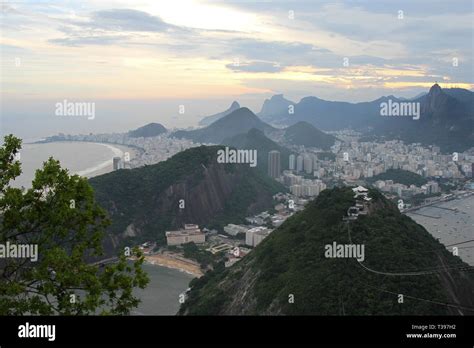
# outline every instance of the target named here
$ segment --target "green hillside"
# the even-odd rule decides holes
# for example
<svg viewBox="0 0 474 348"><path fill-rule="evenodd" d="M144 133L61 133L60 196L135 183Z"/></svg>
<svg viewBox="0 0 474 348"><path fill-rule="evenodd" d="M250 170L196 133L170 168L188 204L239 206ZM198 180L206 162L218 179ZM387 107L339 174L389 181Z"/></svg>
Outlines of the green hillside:
<svg viewBox="0 0 474 348"><path fill-rule="evenodd" d="M415 173L408 171L400 169L390 169L385 172L372 177L367 179L367 181L372 183L378 180L392 180L396 183L402 184L408 186L413 185L417 186L421 186L427 183L428 181L427 179Z"/></svg>
<svg viewBox="0 0 474 348"><path fill-rule="evenodd" d="M303 145L306 147L312 147L319 148L327 150L335 143L336 138L319 130L309 123L307 122L301 121L285 129L284 137L287 142L293 145Z"/></svg>
<svg viewBox="0 0 474 348"><path fill-rule="evenodd" d="M456 270L467 265L450 253L423 228L408 217L399 213L395 205L386 200L378 191L370 191L371 201L368 214L348 223L341 220L350 206L354 204L353 192L347 188L324 191L301 212L290 218L241 261L228 269L212 272L192 282L188 300L181 306L180 314L195 315L212 314L257 315L404 315L431 315L454 314L474 314L474 280L472 274ZM365 244L365 260L360 265L355 258L325 258L325 245L335 242L341 244L351 244ZM431 270L425 275L389 275L393 273L406 273L422 271ZM442 303L462 305L463 309L447 306ZM404 303L398 303L398 294L404 294ZM377 274L382 271L389 274ZM289 301L292 295L294 302Z"/></svg>
<svg viewBox="0 0 474 348"><path fill-rule="evenodd" d="M157 164L134 169L115 171L89 180L95 191L97 201L108 211L112 222L110 233L120 240L131 238L138 240L155 240L159 243L164 243L165 238L164 233L167 229L180 227L185 223L196 223L202 226L220 226L229 222L238 223L243 221L246 216L268 209L272 207L272 195L277 192L286 190L283 186L245 164L219 164L216 159L218 151L222 146L202 146L184 151L163 162ZM179 204L180 199L184 199L186 208L180 209Z"/></svg>

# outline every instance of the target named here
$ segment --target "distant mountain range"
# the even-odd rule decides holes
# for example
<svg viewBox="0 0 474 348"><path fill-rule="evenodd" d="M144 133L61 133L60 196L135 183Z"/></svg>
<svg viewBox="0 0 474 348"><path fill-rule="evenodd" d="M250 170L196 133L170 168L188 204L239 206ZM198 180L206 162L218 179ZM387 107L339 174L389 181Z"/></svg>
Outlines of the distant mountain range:
<svg viewBox="0 0 474 348"><path fill-rule="evenodd" d="M430 88L429 93L417 99L412 101L420 104L420 116L419 120L414 120L409 117L378 117L369 124L374 128L368 135L380 136L390 139L399 139L409 143L421 143L425 145L439 145L444 152L460 152L474 146L474 93L464 89L442 89L437 83Z"/></svg>
<svg viewBox="0 0 474 348"><path fill-rule="evenodd" d="M341 220L355 203L354 194L349 187L325 190L302 211L288 219L239 262L228 268L216 269L193 281L186 301L181 306L179 314L188 315L474 315L474 277L467 264L450 252L421 226L408 217L400 213L395 204L384 198L376 189L369 192L371 199L366 208L367 215L359 215L357 219L348 223ZM364 256L362 261L344 254L339 257L327 257L328 246L333 247L334 242L345 249L345 245L364 245Z"/></svg>
<svg viewBox="0 0 474 348"><path fill-rule="evenodd" d="M202 126L207 126L221 118L227 115L240 108L240 106L238 102L234 101L228 109L224 111L210 116L204 117L204 118L200 120L199 125Z"/></svg>
<svg viewBox="0 0 474 348"><path fill-rule="evenodd" d="M171 136L190 139L195 142L221 144L224 139L230 138L239 134L245 133L254 128L263 131L264 133L274 131L273 127L259 119L255 114L246 107L242 107L219 119L210 125L206 127L194 130L186 131L182 130L172 133Z"/></svg>
<svg viewBox="0 0 474 348"><path fill-rule="evenodd" d="M154 240L165 244L165 230L179 228L185 223L195 223L201 226L216 227L231 223L245 222L244 217L272 208L272 194L287 191L283 186L260 172L251 168L246 164L221 164L217 162L217 152L222 146L202 146L180 152L166 161L156 164L128 170L119 170L90 179L97 201L107 210L112 221L105 248L108 255L112 254L123 243L130 238L136 241ZM179 209L179 202L184 198L185 208Z"/></svg>
<svg viewBox="0 0 474 348"><path fill-rule="evenodd" d="M353 129L363 133L365 140L380 139L399 139L409 143L421 143L425 145L439 145L443 152L463 151L474 146L474 93L468 90L459 88L443 89L437 83L426 93L421 93L413 98L399 98L392 96L385 96L370 102L353 103L333 101L327 101L313 96L302 98L297 104L285 99L281 93L265 100L258 117L247 108L239 108L238 102L233 102L229 109L217 114L204 118L201 123L205 127L188 131L182 130L171 133L174 137L191 139L196 142L220 144L225 140L241 134L246 134L252 129L258 129L266 136L276 141L281 145L298 145L328 149L337 139L319 130L330 130ZM411 104L419 106L419 117L411 116L386 117L382 115L382 106L397 104L401 107ZM268 123L288 126L284 129L275 128Z"/></svg>
<svg viewBox="0 0 474 348"><path fill-rule="evenodd" d="M134 138L143 137L151 137L159 135L167 132L167 129L162 125L158 123L149 123L149 124L128 132L129 136Z"/></svg>
<svg viewBox="0 0 474 348"><path fill-rule="evenodd" d="M189 131L177 131L171 134L171 136L190 139L196 142L206 143L227 144L238 144L239 149L245 142L246 146L264 144L261 148L266 148L273 150L272 146L282 148L282 144L278 145L270 138L277 138L289 145L303 145L307 147L316 147L324 149L329 149L334 143L337 138L320 131L310 124L305 122L301 122L284 129L277 129L264 122L251 111L245 107L234 111L227 115L219 119L207 127ZM251 141L250 137L255 135L257 138ZM270 142L274 145L269 146ZM261 132L254 132L258 130Z"/></svg>
<svg viewBox="0 0 474 348"><path fill-rule="evenodd" d="M293 104L281 95L277 95L266 101L259 115L267 122L290 125L302 121L307 122L322 130L337 130L351 128L373 136L380 136L390 139L399 139L409 142L418 142L428 145L438 145L445 151L462 151L474 145L474 93L468 90L458 88L442 89L437 83L430 88L429 93L423 93L412 99L398 98L391 96L383 97L370 102L353 103L332 101L328 101L314 97L306 97L294 104L294 114L288 113L288 105ZM381 104L389 101L399 103L413 102L420 103L420 120L414 120L409 117L381 117Z"/></svg>

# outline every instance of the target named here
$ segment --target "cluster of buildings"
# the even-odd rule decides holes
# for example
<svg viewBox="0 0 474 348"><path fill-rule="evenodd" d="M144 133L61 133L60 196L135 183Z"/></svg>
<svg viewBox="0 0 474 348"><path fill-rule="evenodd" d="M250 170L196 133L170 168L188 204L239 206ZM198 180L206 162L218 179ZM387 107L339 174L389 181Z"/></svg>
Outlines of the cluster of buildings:
<svg viewBox="0 0 474 348"><path fill-rule="evenodd" d="M406 144L398 140L378 142L359 141L360 133L345 130L332 133L339 139L331 148L331 153L336 156L334 160L324 160L320 150L300 146L294 149L300 154L289 156L289 170L296 174L302 174L311 175L319 179L340 179L345 181L352 182L365 178L369 178L385 172L390 169L400 169L412 172L427 178L432 177L451 179L473 178L474 169L474 152L442 154L438 146L423 146L419 144Z"/></svg>
<svg viewBox="0 0 474 348"><path fill-rule="evenodd" d="M408 198L418 194L430 195L441 191L436 179L455 179L472 178L474 171L474 152L442 154L438 146L430 146L426 147L419 144L406 144L397 140L381 142L359 142L360 134L352 131L340 131L335 134L339 139L331 148L330 156L319 149L305 148L301 145L292 149L299 153L290 155L288 169L283 169L282 173L275 170L281 162L276 150L269 153L268 170L270 175L287 186L295 197L317 197L321 191L336 182L344 182L349 185L358 183L362 180L381 174L391 169L399 169L411 172L432 180L420 187L413 185L407 186L388 180L379 180L374 185L382 191Z"/></svg>
<svg viewBox="0 0 474 348"><path fill-rule="evenodd" d="M236 236L241 233L245 235L245 244L249 246L255 247L266 237L274 230L264 226L250 226L230 224L224 227L224 231L228 234L232 236Z"/></svg>
<svg viewBox="0 0 474 348"><path fill-rule="evenodd" d="M424 147L420 144L406 144L397 140L380 143L372 142L360 142L356 140L348 142L338 142L332 147L332 151L336 154L336 159L333 165L326 168L323 174L330 173L346 180L357 180L363 178L368 178L385 172L390 169L400 169L412 172L420 175L424 177L436 177L448 179L461 179L467 177L472 177L473 171L474 154L464 153L440 154L440 147L434 146Z"/></svg>
<svg viewBox="0 0 474 348"><path fill-rule="evenodd" d="M245 238L245 244L249 246L255 247L263 241L273 230L263 226L257 226L259 227L254 227L249 229L246 233Z"/></svg>
<svg viewBox="0 0 474 348"><path fill-rule="evenodd" d="M131 137L126 133L106 133L108 134L70 135L60 134L57 136L51 137L51 141L81 141L114 144L128 146L136 149L135 154L129 161L119 160L114 157L114 170L128 167L133 168L155 164L165 160L180 152L193 147L201 145L194 143L190 140L170 137L168 132L152 137Z"/></svg>
<svg viewBox="0 0 474 348"><path fill-rule="evenodd" d="M113 157L113 170L125 169L129 169L132 168L130 163L130 159L129 154L124 154L124 156L120 157L119 156Z"/></svg>
<svg viewBox="0 0 474 348"><path fill-rule="evenodd" d="M172 246L181 245L187 243L193 242L196 244L200 244L205 243L206 239L205 233L200 229L198 225L192 224L185 224L183 229L172 231L166 231L167 245Z"/></svg>
<svg viewBox="0 0 474 348"><path fill-rule="evenodd" d="M383 192L388 193L394 194L400 197L404 198L408 198L418 194L422 194L429 195L439 193L441 192L439 185L436 181L430 181L420 187L413 185L408 186L401 184L392 182L394 180L377 180L374 184L374 186Z"/></svg>
<svg viewBox="0 0 474 348"><path fill-rule="evenodd" d="M354 193L354 197L356 200L356 204L348 208L347 212L347 216L343 216L343 221L357 220L359 215L367 215L368 211L368 204L372 199L368 195L368 189L361 186L359 186L352 189Z"/></svg>
<svg viewBox="0 0 474 348"><path fill-rule="evenodd" d="M273 178L283 183L290 188L290 192L297 197L314 197L319 195L319 193L327 187L323 181L318 179L310 179L294 174L301 172L312 173L313 169L313 165L317 160L317 156L312 154L305 154L305 156L291 154L289 158L289 170L285 170L281 173L281 166L280 151L270 151L268 155L268 175Z"/></svg>
<svg viewBox="0 0 474 348"><path fill-rule="evenodd" d="M282 180L285 185L289 187L290 191L294 196L299 197L314 197L319 195L321 191L327 188L327 186L322 180L318 179L306 179L302 176L296 175L289 171L284 171Z"/></svg>

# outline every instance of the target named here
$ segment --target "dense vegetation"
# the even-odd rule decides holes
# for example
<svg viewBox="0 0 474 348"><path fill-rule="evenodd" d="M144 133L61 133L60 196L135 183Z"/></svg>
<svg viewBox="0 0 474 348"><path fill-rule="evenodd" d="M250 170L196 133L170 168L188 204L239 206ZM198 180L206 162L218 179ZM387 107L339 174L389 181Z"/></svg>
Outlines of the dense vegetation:
<svg viewBox="0 0 474 348"><path fill-rule="evenodd" d="M408 171L400 169L390 169L385 172L372 177L367 179L368 182L372 183L378 180L392 180L396 183L402 184L407 186L414 185L419 187L427 183L428 181L427 179L415 173Z"/></svg>
<svg viewBox="0 0 474 348"><path fill-rule="evenodd" d="M354 258L328 258L324 256L324 246L334 242L350 244L349 227L352 243L365 244L365 266L377 271L388 272L410 272L441 267L441 260L451 267L467 265L451 254L424 229L406 216L400 214L396 206L388 201L377 191L369 192L373 199L369 215L360 217L348 226L342 219L348 209L354 202L353 192L346 188L325 191L304 210L290 218L241 261L228 269L209 273L204 277L193 282L188 300L180 309L180 314L298 314L337 315L399 315L448 314L448 307L414 299L409 296L443 302L453 302L449 292L455 291L461 302L472 308L474 283L472 276L452 270L449 275L456 285L448 289L444 278L439 273L413 276L386 276L370 272L362 268ZM403 304L398 303L398 294L405 295ZM294 295L294 303L290 303L289 295Z"/></svg>
<svg viewBox="0 0 474 348"><path fill-rule="evenodd" d="M166 161L157 164L129 170L120 170L90 179L90 183L94 187L97 199L108 211L112 219L111 234L121 235L131 223L139 230L135 237L136 241L154 240L161 244L165 243L165 230L172 228L179 228L183 222L190 223L201 220L201 226L216 227L232 222L237 223L243 220L257 203L265 210L271 206L273 194L284 189L282 185L246 165L236 164L217 164L216 157L219 146L202 146L181 152ZM221 166L224 170L218 175L227 176L233 186L232 193L226 193L217 186L215 192L194 191L205 179L209 185L215 184L203 174L214 166ZM217 196L212 196L225 202L224 208L209 214L210 208L203 206L200 195L213 193ZM178 200L183 197L169 188L180 186L185 187L185 191L190 197L186 202L184 212L179 211ZM208 214L205 220L203 214Z"/></svg>
<svg viewBox="0 0 474 348"><path fill-rule="evenodd" d="M285 131L284 136L286 141L293 145L302 145L306 147L311 147L325 149L329 149L335 142L336 138L319 130L309 123L302 121L288 127Z"/></svg>
<svg viewBox="0 0 474 348"><path fill-rule="evenodd" d="M132 294L135 287L144 288L148 282L148 278L141 267L144 260L142 254L136 250L126 255L123 251L117 251L117 263L101 265L90 262L103 255L102 244L106 228L110 223L104 211L95 201L93 191L85 178L69 174L68 170L61 168L59 162L50 157L36 172L30 189L12 188L10 183L21 174L21 163L14 158L21 148L21 141L11 135L5 137L4 143L0 148L0 243L4 247L7 242L12 246L22 244L36 245L37 251L35 259L9 257L0 259L0 315L50 315L127 314L139 304L139 299ZM126 257L135 255L137 260L130 262Z"/></svg>
<svg viewBox="0 0 474 348"><path fill-rule="evenodd" d="M194 242L190 242L182 245L183 255L185 258L197 261L203 269L206 269L208 265L210 265L214 262L215 258L213 254L208 251L199 248Z"/></svg>
<svg viewBox="0 0 474 348"><path fill-rule="evenodd" d="M151 137L159 135L166 132L166 128L162 125L158 123L151 123L144 126L128 132L128 136L136 138L139 137Z"/></svg>

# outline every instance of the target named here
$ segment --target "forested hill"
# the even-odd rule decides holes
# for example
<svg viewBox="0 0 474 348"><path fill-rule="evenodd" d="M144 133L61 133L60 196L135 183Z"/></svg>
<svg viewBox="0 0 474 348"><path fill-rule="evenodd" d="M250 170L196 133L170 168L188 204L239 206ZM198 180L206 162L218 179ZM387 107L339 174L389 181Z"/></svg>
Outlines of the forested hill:
<svg viewBox="0 0 474 348"><path fill-rule="evenodd" d="M341 220L351 205L355 204L354 194L349 188L335 189L324 191L301 212L290 218L245 257L230 268L217 270L193 281L187 301L181 306L180 314L283 315L433 315L456 314L474 315L474 279L472 274L465 271L469 266L453 255L421 226L399 212L396 206L387 200L378 191L370 190L371 201L367 208L368 214L349 222ZM329 258L325 256L325 247L335 242L342 244L365 244L365 258L360 264L355 258Z"/></svg>
<svg viewBox="0 0 474 348"><path fill-rule="evenodd" d="M222 164L217 162L217 152L223 146L201 146L181 152L167 160L156 164L133 169L120 170L90 179L90 183L94 189L96 197L101 206L107 210L112 222L108 233L115 247L128 238L132 238L138 241L151 240L165 244L165 230L182 227L184 223L194 223L204 227L215 227L230 223L242 223L245 217L272 208L272 195L285 189L282 185L246 164ZM184 208L180 208L179 201L184 199Z"/></svg>
<svg viewBox="0 0 474 348"><path fill-rule="evenodd" d="M428 181L427 179L415 173L408 171L400 169L390 169L385 172L372 177L366 181L373 182L380 180L393 180L393 182L401 184L408 186L413 185L417 186L421 186L427 183Z"/></svg>

